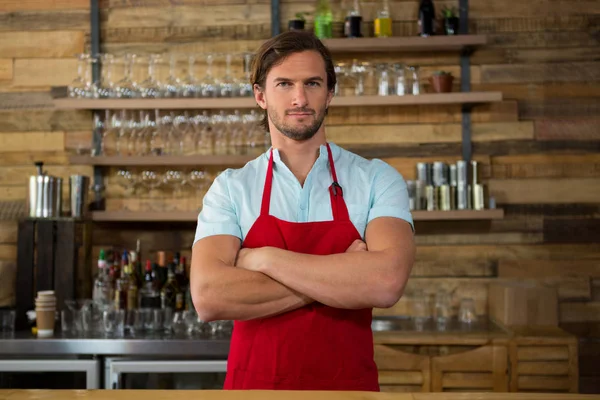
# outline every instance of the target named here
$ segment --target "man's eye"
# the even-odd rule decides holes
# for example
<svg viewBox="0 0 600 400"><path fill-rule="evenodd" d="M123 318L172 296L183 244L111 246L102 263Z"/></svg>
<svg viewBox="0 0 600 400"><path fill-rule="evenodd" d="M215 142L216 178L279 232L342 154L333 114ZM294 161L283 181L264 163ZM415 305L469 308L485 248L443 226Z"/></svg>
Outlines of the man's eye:
<svg viewBox="0 0 600 400"><path fill-rule="evenodd" d="M292 84L289 83L291 82L280 82L276 85L279 86L283 87L287 87Z"/></svg>
<svg viewBox="0 0 600 400"><path fill-rule="evenodd" d="M311 81L313 82L308 82L307 85L313 87L319 87L320 85L320 83L315 81Z"/></svg>

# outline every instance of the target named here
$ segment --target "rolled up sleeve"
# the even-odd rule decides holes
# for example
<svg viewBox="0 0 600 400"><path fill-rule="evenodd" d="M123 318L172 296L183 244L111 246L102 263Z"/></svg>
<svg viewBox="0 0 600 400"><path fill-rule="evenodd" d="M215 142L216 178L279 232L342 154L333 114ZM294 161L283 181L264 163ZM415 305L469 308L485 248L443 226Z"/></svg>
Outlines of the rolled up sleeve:
<svg viewBox="0 0 600 400"><path fill-rule="evenodd" d="M203 238L216 235L231 235L242 239L242 234L238 216L234 204L231 199L227 181L230 170L226 170L216 178L204 197L202 209L199 214L194 243Z"/></svg>
<svg viewBox="0 0 600 400"><path fill-rule="evenodd" d="M374 178L372 190L370 209L368 215L367 223L379 217L393 217L402 219L408 222L414 232L414 225L412 215L410 211L407 187L406 183L401 174L395 169L388 164L380 160L372 160L378 164Z"/></svg>

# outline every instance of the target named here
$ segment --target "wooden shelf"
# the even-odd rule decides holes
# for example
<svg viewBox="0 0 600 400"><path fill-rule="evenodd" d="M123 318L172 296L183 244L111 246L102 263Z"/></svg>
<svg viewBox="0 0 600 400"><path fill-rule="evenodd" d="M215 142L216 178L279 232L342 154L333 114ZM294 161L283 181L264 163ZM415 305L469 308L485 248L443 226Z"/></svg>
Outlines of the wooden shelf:
<svg viewBox="0 0 600 400"><path fill-rule="evenodd" d="M201 155L179 156L83 156L72 156L68 158L71 165L112 166L205 166L209 165L224 166L242 166L257 157L258 154L252 156L220 155Z"/></svg>
<svg viewBox="0 0 600 400"><path fill-rule="evenodd" d="M115 211L97 211L92 213L92 220L100 222L185 222L193 222L197 220L198 212L194 211L182 211L160 212L149 211L141 212ZM414 221L432 221L455 220L481 220L500 219L504 217L504 211L501 209L476 211L472 210L456 211L416 211L412 212Z"/></svg>
<svg viewBox="0 0 600 400"><path fill-rule="evenodd" d="M426 221L449 220L483 220L500 219L504 218L504 209L487 209L478 211L474 210L463 210L441 211L413 211L412 216L415 221Z"/></svg>
<svg viewBox="0 0 600 400"><path fill-rule="evenodd" d="M242 109L253 108L257 107L256 103L253 98L235 98L225 99L221 98L211 99L82 99L58 98L53 101L56 108L61 109L95 110L110 109ZM466 104L496 102L502 101L503 97L501 92L454 92L452 93L428 93L415 96L411 95L399 96L358 96L334 97L331 104L332 107L364 106L417 105L452 104Z"/></svg>
<svg viewBox="0 0 600 400"><path fill-rule="evenodd" d="M333 53L358 52L417 52L450 51L458 51L467 48L471 48L486 45L487 39L485 35L454 35L456 36L406 37L374 38L344 38L326 39L322 41L329 49Z"/></svg>

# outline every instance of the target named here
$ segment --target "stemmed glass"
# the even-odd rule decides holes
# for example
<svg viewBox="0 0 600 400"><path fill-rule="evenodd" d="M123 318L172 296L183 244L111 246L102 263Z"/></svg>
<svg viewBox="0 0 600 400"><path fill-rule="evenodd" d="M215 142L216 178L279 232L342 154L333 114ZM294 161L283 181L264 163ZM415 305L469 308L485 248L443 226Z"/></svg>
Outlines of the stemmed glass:
<svg viewBox="0 0 600 400"><path fill-rule="evenodd" d="M189 174L189 185L195 188L196 198L200 200L208 189L210 185L210 179L209 175L206 171L199 169L193 169ZM198 204L202 203L199 200L197 203Z"/></svg>
<svg viewBox="0 0 600 400"><path fill-rule="evenodd" d="M147 169L142 171L140 177L140 183L147 192L150 199L154 198L153 194L155 190L159 189L163 185L163 181L161 178L159 173L151 169ZM154 202L150 202L150 204L154 204Z"/></svg>
<svg viewBox="0 0 600 400"><path fill-rule="evenodd" d="M207 66L206 71L206 75L200 83L200 91L201 97L208 98L217 97L218 92L217 89L218 84L217 80L213 77L212 72L212 68L214 57L211 53L206 56L206 62Z"/></svg>
<svg viewBox="0 0 600 400"><path fill-rule="evenodd" d="M125 190L124 197L135 194L137 190L139 183L139 179L137 175L128 169L122 168L117 171L115 176L116 184L121 187Z"/></svg>
<svg viewBox="0 0 600 400"><path fill-rule="evenodd" d="M157 65L159 64L161 56L157 54L153 54L149 56L148 65L148 77L144 81L140 83L138 88L140 97L145 98L156 98L160 97L161 91L161 84L158 79L157 74Z"/></svg>
<svg viewBox="0 0 600 400"><path fill-rule="evenodd" d="M124 64L124 77L120 81L116 83L116 96L119 98L132 98L136 97L137 93L137 85L133 78L133 70L137 55L133 54L126 54L123 60Z"/></svg>
<svg viewBox="0 0 600 400"><path fill-rule="evenodd" d="M225 54L225 73L223 77L220 82L219 89L220 87L219 93L220 97L233 97L237 96L238 92L238 83L234 78L231 73L231 66L232 54Z"/></svg>
<svg viewBox="0 0 600 400"><path fill-rule="evenodd" d="M211 118L206 110L204 112L195 115L191 121L194 131L195 152L198 154L205 155L213 154L213 140L211 126Z"/></svg>
<svg viewBox="0 0 600 400"><path fill-rule="evenodd" d="M198 96L199 89L197 80L195 74L195 63L196 57L192 55L188 57L188 73L182 84L181 96L187 98L192 98Z"/></svg>
<svg viewBox="0 0 600 400"><path fill-rule="evenodd" d="M238 155L246 154L246 150L245 148L246 142L244 132L242 128L242 118L239 111L235 110L233 113L227 116L227 122L228 128L230 149L230 153Z"/></svg>
<svg viewBox="0 0 600 400"><path fill-rule="evenodd" d="M223 155L227 154L229 142L228 131L226 121L226 116L224 111L220 111L220 112L212 115L210 123L213 134L214 140L214 153L219 155Z"/></svg>
<svg viewBox="0 0 600 400"><path fill-rule="evenodd" d="M68 96L75 98L85 98L90 96L89 85L88 83L86 70L88 66L88 60L91 56L82 53L77 55L77 61L78 59L77 68L77 77L69 84L68 89Z"/></svg>
<svg viewBox="0 0 600 400"><path fill-rule="evenodd" d="M110 54L102 54L100 58L103 71L101 77L101 82L98 94L100 98L112 98L116 97L115 83L113 82L114 74L114 56Z"/></svg>
<svg viewBox="0 0 600 400"><path fill-rule="evenodd" d="M251 97L253 94L253 87L251 81L251 71L252 57L253 57L252 53L244 53L243 58L243 77L239 81L239 90L238 94L242 97Z"/></svg>
<svg viewBox="0 0 600 400"><path fill-rule="evenodd" d="M161 155L165 152L166 142L165 138L167 132L162 120L161 119L159 110L157 109L155 112L155 117L154 124L149 124L150 132L149 131L150 138L150 150L152 154L157 155Z"/></svg>
<svg viewBox="0 0 600 400"><path fill-rule="evenodd" d="M116 113L109 110L105 110L105 114L104 127L102 132L101 147L101 154L107 156L115 155L117 152L118 142L118 138L121 122Z"/></svg>
<svg viewBox="0 0 600 400"><path fill-rule="evenodd" d="M176 72L177 62L177 55L173 52L170 57L169 75L164 85L163 90L163 97L172 98L180 96L181 92L181 81L176 77L177 71Z"/></svg>

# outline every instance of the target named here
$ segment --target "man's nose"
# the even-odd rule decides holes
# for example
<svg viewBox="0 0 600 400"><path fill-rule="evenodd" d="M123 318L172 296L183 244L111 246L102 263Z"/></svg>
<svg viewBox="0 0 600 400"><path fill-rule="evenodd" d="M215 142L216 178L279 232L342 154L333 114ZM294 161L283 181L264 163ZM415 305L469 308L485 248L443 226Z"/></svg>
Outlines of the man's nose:
<svg viewBox="0 0 600 400"><path fill-rule="evenodd" d="M293 104L294 107L304 107L308 105L308 103L305 89L304 84L300 84L295 87L294 91Z"/></svg>

